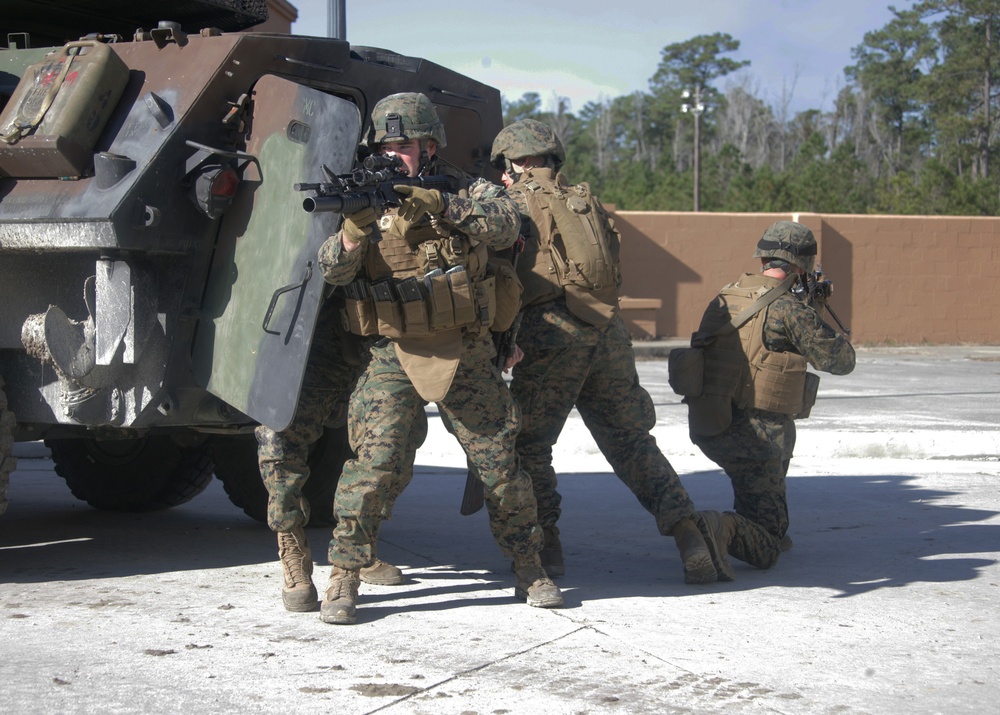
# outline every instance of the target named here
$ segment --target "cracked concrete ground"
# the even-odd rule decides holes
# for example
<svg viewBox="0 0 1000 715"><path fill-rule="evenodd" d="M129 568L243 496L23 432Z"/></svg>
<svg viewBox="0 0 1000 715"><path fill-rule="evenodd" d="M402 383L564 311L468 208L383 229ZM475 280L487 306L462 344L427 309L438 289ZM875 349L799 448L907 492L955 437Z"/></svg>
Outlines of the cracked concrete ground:
<svg viewBox="0 0 1000 715"><path fill-rule="evenodd" d="M465 458L437 420L419 457L417 475L382 531L381 556L404 568L409 583L400 587L362 586L358 625L344 628L322 624L316 613L296 614L281 610L275 537L228 502L218 482L186 506L153 514L100 513L73 499L37 444L21 445L7 513L0 520L0 703L10 713L264 713L285 712L492 713L978 713L994 711L1000 698L1000 565L1000 347L861 349L856 373L843 377L824 376L813 417L799 423L799 441L789 478L793 547L771 571L757 571L737 562L737 581L700 587L685 586L675 548L610 471L575 413L556 449L565 509L560 523L567 562L564 610L532 609L513 599L513 576L489 534L485 514L459 516ZM640 377L658 405L656 436L700 508L729 508L732 496L726 477L692 447L686 435L685 408L667 386L665 360L651 359L639 363ZM326 529L309 529L320 588L325 581ZM655 357L657 345L636 346Z"/></svg>

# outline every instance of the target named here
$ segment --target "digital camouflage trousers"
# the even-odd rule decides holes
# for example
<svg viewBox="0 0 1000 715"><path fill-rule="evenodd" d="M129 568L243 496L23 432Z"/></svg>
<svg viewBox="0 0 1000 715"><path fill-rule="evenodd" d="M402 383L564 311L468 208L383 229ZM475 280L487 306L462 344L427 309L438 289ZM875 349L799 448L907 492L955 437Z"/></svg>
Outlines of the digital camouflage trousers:
<svg viewBox="0 0 1000 715"><path fill-rule="evenodd" d="M531 477L541 526L554 526L560 515L561 500L552 463L553 448L574 405L597 444L620 480L632 491L642 506L654 517L660 534L669 535L676 521L694 514L694 507L682 483L650 432L657 422L652 398L639 383L632 346L623 319L616 315L606 327L589 326L570 314L561 300L526 309L517 341L526 355L514 368L511 390L521 408L523 424L516 444L523 468Z"/></svg>
<svg viewBox="0 0 1000 715"><path fill-rule="evenodd" d="M335 303L327 303L321 311L316 327L295 416L287 428L279 432L262 425L255 430L258 443L258 463L262 479L268 492L268 525L274 531L286 531L308 523L309 505L301 491L309 476L308 456L310 448L322 435L325 422L339 411L344 410L361 368L357 354L349 354L348 339L338 325L340 318Z"/></svg>
<svg viewBox="0 0 1000 715"><path fill-rule="evenodd" d="M414 425L423 424L426 402L420 397L401 366L392 343L372 348L369 362L350 400L350 442L358 456L345 465L337 491L334 509L337 524L328 550L331 565L354 570L372 563L380 523L391 516L394 502L411 480L415 448ZM449 392L437 406L484 484L485 498L492 534L504 555L538 553L543 542L528 476L520 469L514 446L519 426L519 412L498 370L492 365L493 345L489 338L466 339L463 354Z"/></svg>
<svg viewBox="0 0 1000 715"><path fill-rule="evenodd" d="M779 542L788 530L789 520L786 490L786 477L796 438L794 421L788 416L753 409L743 410L734 408L732 424L722 433L709 438L691 433L692 440L706 456L722 468L730 478L734 494L734 511L737 516L737 534L730 546L730 554L758 568L768 568L776 562L780 553Z"/></svg>

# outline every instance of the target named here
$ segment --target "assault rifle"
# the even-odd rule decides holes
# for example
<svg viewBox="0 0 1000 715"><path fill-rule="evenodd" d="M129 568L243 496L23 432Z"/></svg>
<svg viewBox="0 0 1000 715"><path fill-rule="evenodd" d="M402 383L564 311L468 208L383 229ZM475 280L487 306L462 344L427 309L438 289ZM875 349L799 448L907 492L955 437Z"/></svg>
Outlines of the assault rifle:
<svg viewBox="0 0 1000 715"><path fill-rule="evenodd" d="M821 266L817 266L817 270L807 274L792 289L792 293L819 311L821 315L824 309L828 312L846 337L850 338L851 330L845 326L829 304L828 299L833 293L833 282L826 278Z"/></svg>
<svg viewBox="0 0 1000 715"><path fill-rule="evenodd" d="M360 167L348 174L336 175L325 165L321 166L327 181L312 183L294 183L293 188L297 191L311 191L316 194L303 200L303 209L307 212L330 212L349 214L371 208L380 213L390 206L398 206L403 198L392 188L400 184L438 190L444 192L454 192L453 178L444 175L408 177L402 159L396 156L369 155L362 162ZM382 239L375 230L372 235L372 241L377 242Z"/></svg>

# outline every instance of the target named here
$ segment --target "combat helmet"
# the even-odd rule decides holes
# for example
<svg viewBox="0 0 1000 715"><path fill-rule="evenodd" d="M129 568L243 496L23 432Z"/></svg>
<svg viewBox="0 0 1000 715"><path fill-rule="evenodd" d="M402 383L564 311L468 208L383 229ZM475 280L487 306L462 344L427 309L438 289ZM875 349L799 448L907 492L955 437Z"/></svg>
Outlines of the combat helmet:
<svg viewBox="0 0 1000 715"><path fill-rule="evenodd" d="M545 123L532 119L524 119L505 128L498 134L493 143L491 155L491 164L496 168L502 170L507 169L507 162L521 159L531 156L552 156L556 171L564 164L566 156L562 144L553 130Z"/></svg>
<svg viewBox="0 0 1000 715"><path fill-rule="evenodd" d="M372 125L367 144L371 146L385 142L433 139L441 149L446 146L445 128L434 106L425 94L409 92L389 95L376 103L371 113Z"/></svg>
<svg viewBox="0 0 1000 715"><path fill-rule="evenodd" d="M792 264L809 273L813 271L817 252L817 243L811 230L803 224L791 221L784 220L776 222L766 229L758 243L754 258L775 258Z"/></svg>

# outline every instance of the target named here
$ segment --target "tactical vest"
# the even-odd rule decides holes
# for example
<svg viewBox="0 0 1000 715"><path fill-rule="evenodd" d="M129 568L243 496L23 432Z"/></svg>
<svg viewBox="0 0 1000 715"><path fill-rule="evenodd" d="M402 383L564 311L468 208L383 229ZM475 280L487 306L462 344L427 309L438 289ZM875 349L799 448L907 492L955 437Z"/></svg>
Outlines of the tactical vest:
<svg viewBox="0 0 1000 715"><path fill-rule="evenodd" d="M705 392L709 394L731 394L733 406L743 409L749 407L783 414L796 415L803 412L807 367L807 359L796 353L771 351L764 345L763 334L768 308L758 312L734 334L721 337L705 347ZM726 286L719 294L721 299L711 305L703 321L703 328L707 330L711 323L721 324L731 319L782 281L762 275L746 274L736 283Z"/></svg>
<svg viewBox="0 0 1000 715"><path fill-rule="evenodd" d="M396 207L383 214L377 224L382 240L370 243L364 260L363 275L346 287L345 326L350 332L363 336L380 335L391 338L423 338L455 327L481 333L493 326L497 316L497 280L512 280L514 275L497 277L499 270L485 243L471 238L432 216L424 216L415 224L400 217ZM457 196L468 197L469 179L465 175L445 169L458 178Z"/></svg>
<svg viewBox="0 0 1000 715"><path fill-rule="evenodd" d="M522 195L531 220L523 253L519 256L517 271L524 288L522 302L524 306L544 303L565 294L568 308L578 317L594 325L605 325L618 311L618 289L621 281L620 260L620 235L607 212L585 182L570 186L565 176L549 168L535 168L527 170L507 192Z"/></svg>

